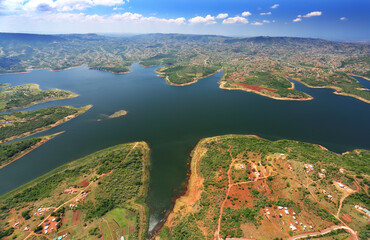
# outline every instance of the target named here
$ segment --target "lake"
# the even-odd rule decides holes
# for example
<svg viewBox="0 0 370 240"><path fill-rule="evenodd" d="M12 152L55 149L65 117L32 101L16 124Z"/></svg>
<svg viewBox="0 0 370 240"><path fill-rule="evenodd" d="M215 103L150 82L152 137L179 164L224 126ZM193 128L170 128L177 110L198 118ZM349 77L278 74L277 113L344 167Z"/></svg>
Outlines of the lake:
<svg viewBox="0 0 370 240"><path fill-rule="evenodd" d="M24 109L31 110L50 106L71 105L77 107L90 104L95 105L88 112L72 120L47 131L32 136L37 136L66 131L25 156L0 170L0 195L5 193L65 163L110 146L122 143L137 141L147 141L151 149L151 178L148 202L150 209L150 230L164 217L164 210L169 211L173 198L183 192L186 184L190 152L201 138L225 134L255 134L268 139L291 139L320 144L333 151L340 153L357 148L370 148L370 105L354 98L332 94L333 89L310 89L299 83L294 82L297 89L307 93L315 98L311 101L283 101L275 100L252 93L219 89L218 82L223 72L198 81L198 83L183 87L170 86L154 72L156 67L145 68L134 63L130 73L121 75L95 70L89 70L86 66L55 72L47 70L38 70L28 73L0 75L0 83L7 82L13 85L36 83L43 89L59 88L81 94L76 98L39 104ZM127 110L128 114L123 117L99 122L96 120L111 114L120 109ZM357 77L361 84L370 89L370 81Z"/></svg>

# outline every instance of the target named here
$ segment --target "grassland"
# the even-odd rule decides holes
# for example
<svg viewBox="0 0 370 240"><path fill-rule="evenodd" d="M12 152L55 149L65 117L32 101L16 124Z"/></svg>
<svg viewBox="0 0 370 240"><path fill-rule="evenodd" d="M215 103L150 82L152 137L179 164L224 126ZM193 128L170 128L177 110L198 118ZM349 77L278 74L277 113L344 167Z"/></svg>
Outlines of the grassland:
<svg viewBox="0 0 370 240"><path fill-rule="evenodd" d="M16 86L0 90L0 112L8 111L21 108L27 107L38 103L57 100L77 97L78 95L71 92L57 89L47 90L41 90L37 84L28 84L24 85Z"/></svg>
<svg viewBox="0 0 370 240"><path fill-rule="evenodd" d="M148 209L145 203L149 181L149 147L144 141L135 143L123 144L105 149L64 165L15 190L0 197L0 222L1 236L10 235L4 239L37 239L44 238L51 239L55 237L65 235L72 239L94 239L98 238L111 239L120 239L122 235L127 239L145 239L148 226ZM46 234L45 226L49 226Z"/></svg>
<svg viewBox="0 0 370 240"><path fill-rule="evenodd" d="M5 144L0 145L0 169L4 167L14 161L22 157L31 151L45 143L63 132L62 132L54 134L40 137L38 137L24 140L16 142Z"/></svg>
<svg viewBox="0 0 370 240"><path fill-rule="evenodd" d="M355 237L358 233L360 239L368 239L369 234L368 225L368 216L356 209L355 204L369 209L369 197L368 193L369 179L369 166L370 156L368 150L356 150L342 155L331 152L317 145L288 140L270 141L253 136L226 135L201 140L192 153L191 172L187 193L178 199L164 226L158 234L157 239L219 239L232 238L277 239L297 239L310 233L326 234L332 232L342 237L346 235L345 231Z"/></svg>
<svg viewBox="0 0 370 240"><path fill-rule="evenodd" d="M12 140L46 130L61 124L67 121L76 117L85 112L93 106L89 105L83 107L77 108L69 106L53 107L43 108L38 110L30 111L24 111L16 112L5 114L1 114L0 117L1 128L0 135L0 143L6 142Z"/></svg>

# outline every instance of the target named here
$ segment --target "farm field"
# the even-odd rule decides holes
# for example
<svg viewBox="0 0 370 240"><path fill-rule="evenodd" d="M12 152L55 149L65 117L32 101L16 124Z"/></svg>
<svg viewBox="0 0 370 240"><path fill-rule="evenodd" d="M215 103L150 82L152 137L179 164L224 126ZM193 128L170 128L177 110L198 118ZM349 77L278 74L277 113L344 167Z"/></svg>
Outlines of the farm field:
<svg viewBox="0 0 370 240"><path fill-rule="evenodd" d="M144 142L134 142L136 143L123 144L108 148L62 166L15 190L0 197L0 216L2 220L0 224L0 237L6 239L51 239L61 237L65 239L94 239L98 238L111 239L120 239L123 235L124 239L145 239L148 225L148 211L145 202L148 188L149 174L149 146Z"/></svg>
<svg viewBox="0 0 370 240"><path fill-rule="evenodd" d="M311 234L323 235L323 239L333 239L331 236L343 238L350 236L354 239L367 239L370 233L368 229L368 221L369 217L364 209L369 209L368 185L369 181L369 167L362 165L370 160L370 152L366 150L356 150L340 155L329 151L318 145L287 140L271 141L254 136L226 135L201 140L192 152L191 173L186 194L176 200L174 208L163 227L158 234L157 239L278 239L300 239Z"/></svg>

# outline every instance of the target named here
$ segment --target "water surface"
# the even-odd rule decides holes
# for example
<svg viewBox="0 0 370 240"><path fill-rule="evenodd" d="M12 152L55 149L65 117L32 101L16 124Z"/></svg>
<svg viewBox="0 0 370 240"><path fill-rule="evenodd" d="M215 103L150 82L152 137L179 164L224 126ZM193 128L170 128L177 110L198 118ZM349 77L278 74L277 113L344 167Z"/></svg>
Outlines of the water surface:
<svg viewBox="0 0 370 240"><path fill-rule="evenodd" d="M150 208L150 228L163 218L163 210L169 210L171 206L171 199L183 190L188 168L189 154L192 149L201 138L224 134L255 134L272 140L285 138L320 144L339 153L356 148L370 148L370 105L353 98L331 94L333 89L310 89L295 81L296 88L313 96L313 101L283 101L275 100L251 93L219 89L218 82L222 73L203 79L195 84L183 87L177 87L166 84L165 80L156 76L155 68L145 68L135 63L131 69L131 73L120 75L94 70L89 70L85 66L57 72L46 70L39 70L23 74L0 75L0 82L8 82L17 85L29 83L38 83L42 89L60 88L80 94L77 98L39 104L25 109L32 110L48 106L69 105L77 107L89 104L95 105L88 112L66 123L33 136L45 135L65 130L67 131L18 160L0 170L0 195L7 192L65 163L104 148L117 144L136 141L146 141L150 144L152 165L150 189L148 201ZM124 117L97 122L96 120L121 109L127 110L128 114ZM369 88L370 82L360 78L356 78L365 86Z"/></svg>

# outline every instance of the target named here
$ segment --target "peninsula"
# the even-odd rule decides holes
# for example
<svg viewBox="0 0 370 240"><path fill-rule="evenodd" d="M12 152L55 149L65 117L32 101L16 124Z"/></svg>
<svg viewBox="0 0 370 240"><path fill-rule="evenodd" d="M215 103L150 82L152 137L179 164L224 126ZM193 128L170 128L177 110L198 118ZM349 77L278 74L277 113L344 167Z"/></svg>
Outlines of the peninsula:
<svg viewBox="0 0 370 240"><path fill-rule="evenodd" d="M25 239L50 239L62 237L85 239L94 239L103 237L107 239L145 239L148 226L148 210L145 200L147 195L149 179L149 146L144 142L136 142L114 146L97 152L75 161L63 165L31 182L0 197L0 238Z"/></svg>
<svg viewBox="0 0 370 240"><path fill-rule="evenodd" d="M207 138L200 141L192 152L191 173L186 193L176 201L173 209L156 239L236 239L297 239L310 236L319 236L330 233L332 235L365 239L368 233L367 228L367 221L369 205L368 199L369 167L364 160L370 158L370 150L356 150L340 155L329 151L318 145L288 140L270 141L255 136L227 135L217 137Z"/></svg>

